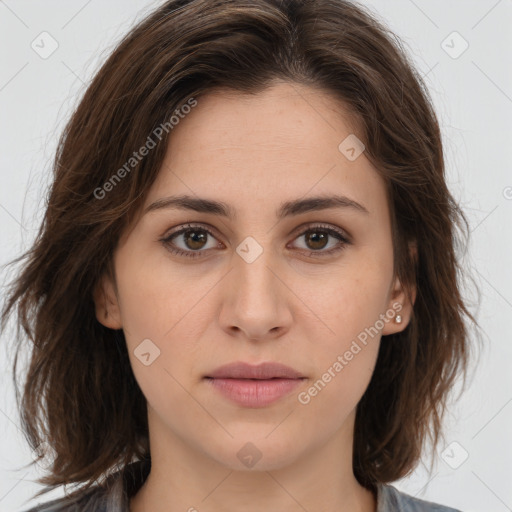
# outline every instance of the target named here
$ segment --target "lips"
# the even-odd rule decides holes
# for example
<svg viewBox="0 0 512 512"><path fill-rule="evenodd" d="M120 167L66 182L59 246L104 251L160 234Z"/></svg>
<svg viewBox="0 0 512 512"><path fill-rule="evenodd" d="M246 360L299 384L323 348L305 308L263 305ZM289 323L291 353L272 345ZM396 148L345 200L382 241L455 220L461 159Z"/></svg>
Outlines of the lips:
<svg viewBox="0 0 512 512"><path fill-rule="evenodd" d="M268 362L256 365L240 362L236 362L218 368L205 377L205 381L224 397L240 406L248 408L261 408L269 405L288 395L307 378L294 369L279 363Z"/></svg>
<svg viewBox="0 0 512 512"><path fill-rule="evenodd" d="M271 362L262 363L258 365L252 365L242 362L235 362L220 367L208 374L205 378L232 379L259 379L257 380L281 378L282 379L297 379L306 378L301 373L288 366L279 363Z"/></svg>

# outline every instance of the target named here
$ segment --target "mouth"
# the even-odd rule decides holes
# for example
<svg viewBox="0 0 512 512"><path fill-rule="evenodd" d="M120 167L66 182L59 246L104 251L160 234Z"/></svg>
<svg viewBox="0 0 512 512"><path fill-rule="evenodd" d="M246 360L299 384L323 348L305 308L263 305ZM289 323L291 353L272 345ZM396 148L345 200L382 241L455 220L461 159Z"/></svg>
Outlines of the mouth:
<svg viewBox="0 0 512 512"><path fill-rule="evenodd" d="M267 380L276 378L285 379L298 379L306 377L296 370L280 363L272 362L266 362L256 365L243 362L234 362L220 367L208 374L205 378L219 378L246 379Z"/></svg>
<svg viewBox="0 0 512 512"><path fill-rule="evenodd" d="M299 372L290 367L277 363L264 363L255 366L242 362L237 362L217 368L203 379L225 398L243 407L258 408L267 406L288 395L307 378Z"/></svg>

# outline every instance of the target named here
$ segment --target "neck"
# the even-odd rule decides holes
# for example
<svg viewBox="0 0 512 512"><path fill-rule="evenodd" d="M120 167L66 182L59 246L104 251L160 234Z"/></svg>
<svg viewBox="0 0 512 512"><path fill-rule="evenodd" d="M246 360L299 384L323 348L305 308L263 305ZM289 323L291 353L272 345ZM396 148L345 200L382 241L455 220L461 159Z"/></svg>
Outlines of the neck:
<svg viewBox="0 0 512 512"><path fill-rule="evenodd" d="M266 465L256 463L253 468L245 470L233 469L222 464L189 445L178 437L154 428L151 447L159 446L151 452L151 471L145 483L130 502L130 512L182 510L193 512L233 512L241 510L245 512L259 512L263 510L279 510L283 512L302 512L306 511L325 512L376 512L376 502L374 494L359 484L352 471L352 437L342 430L322 446L312 447L287 464L266 458Z"/></svg>

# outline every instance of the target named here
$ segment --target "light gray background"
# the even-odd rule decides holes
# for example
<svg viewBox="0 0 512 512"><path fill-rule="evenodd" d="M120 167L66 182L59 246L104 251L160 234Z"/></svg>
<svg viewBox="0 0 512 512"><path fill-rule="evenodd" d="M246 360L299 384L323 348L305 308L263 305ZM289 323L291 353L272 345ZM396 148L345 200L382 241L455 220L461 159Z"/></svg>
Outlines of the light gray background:
<svg viewBox="0 0 512 512"><path fill-rule="evenodd" d="M374 0L366 2L406 43L418 69L425 75L442 124L450 186L471 221L472 238L465 264L472 271L482 293L480 309L476 308L476 296L469 288L467 293L484 333L484 349L474 362L470 387L451 407L445 422L447 444L439 447L433 475L429 476L422 464L409 478L396 482L396 487L411 494L467 511L512 512L512 441L512 346L510 332L512 310L511 233L512 203L511 140L512 89L511 52L512 1ZM35 235L43 212L45 190L50 180L50 162L63 124L92 76L118 39L141 17L161 2L138 0L95 0L41 1L0 0L0 84L1 131L0 144L0 219L1 233L0 264L6 263L28 248ZM41 470L18 468L32 460L19 428L10 373L12 356L6 343L10 333L2 333L0 352L0 511L16 511L36 503L26 501L40 487L32 481ZM44 60L31 47L31 43L45 30L59 43L56 51ZM455 59L444 50L459 52L463 43L453 32L457 31L469 44L468 49ZM56 491L43 499L63 495ZM460 465L466 451L469 457Z"/></svg>

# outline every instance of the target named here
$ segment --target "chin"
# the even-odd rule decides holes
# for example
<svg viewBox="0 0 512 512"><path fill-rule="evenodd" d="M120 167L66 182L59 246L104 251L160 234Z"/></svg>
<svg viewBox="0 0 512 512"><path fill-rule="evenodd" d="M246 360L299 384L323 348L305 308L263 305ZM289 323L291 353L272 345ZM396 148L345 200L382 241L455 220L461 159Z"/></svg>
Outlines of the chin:
<svg viewBox="0 0 512 512"><path fill-rule="evenodd" d="M246 435L237 435L223 443L218 440L219 445L213 446L209 441L206 451L212 459L229 469L236 471L269 471L278 470L293 464L300 456L305 446L287 435L287 439L279 437L275 431L269 436L273 429L266 427L263 432L254 433L254 429L247 429Z"/></svg>

